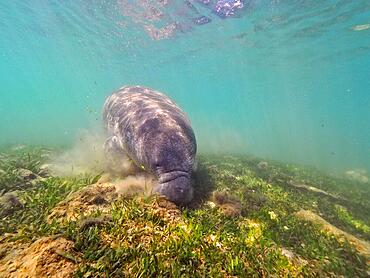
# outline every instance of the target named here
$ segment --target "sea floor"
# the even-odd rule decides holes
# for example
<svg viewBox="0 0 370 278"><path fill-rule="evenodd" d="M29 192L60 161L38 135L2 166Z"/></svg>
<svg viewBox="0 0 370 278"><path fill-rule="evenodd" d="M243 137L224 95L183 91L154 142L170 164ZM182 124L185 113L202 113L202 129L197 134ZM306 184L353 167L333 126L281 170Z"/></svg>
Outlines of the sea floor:
<svg viewBox="0 0 370 278"><path fill-rule="evenodd" d="M70 177L55 176L48 168L50 156L59 151L46 148L21 146L0 150L0 277L207 277L312 277L370 277L370 185L368 181L352 179L343 175L331 175L308 167L265 160L250 156L200 155L198 170L194 175L195 201L186 208L179 208L159 196L149 196L133 185L131 190L117 192L117 180L102 173L87 174Z"/></svg>

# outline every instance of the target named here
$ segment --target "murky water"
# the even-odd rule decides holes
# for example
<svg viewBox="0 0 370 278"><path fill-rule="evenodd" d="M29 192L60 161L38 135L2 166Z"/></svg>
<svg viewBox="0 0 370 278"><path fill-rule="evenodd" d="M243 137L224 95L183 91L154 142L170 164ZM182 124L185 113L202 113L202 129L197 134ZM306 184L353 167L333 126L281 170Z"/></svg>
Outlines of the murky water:
<svg viewBox="0 0 370 278"><path fill-rule="evenodd" d="M198 140L199 152L250 153L263 157L306 164L329 170L370 169L370 2L365 0L308 1L246 0L231 13L215 9L217 3L226 1L179 1L129 1L125 0L97 1L72 0L66 1L25 1L16 0L0 2L0 145L27 144L64 145L72 144L81 129L100 129L102 124L101 111L105 98L119 87L129 84L143 85L165 92L189 114Z"/></svg>

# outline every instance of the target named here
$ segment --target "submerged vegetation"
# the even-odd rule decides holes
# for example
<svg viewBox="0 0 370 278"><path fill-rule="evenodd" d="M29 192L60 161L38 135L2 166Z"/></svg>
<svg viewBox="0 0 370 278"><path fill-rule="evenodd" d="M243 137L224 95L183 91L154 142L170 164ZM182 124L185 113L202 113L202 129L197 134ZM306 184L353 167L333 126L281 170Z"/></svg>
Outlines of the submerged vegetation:
<svg viewBox="0 0 370 278"><path fill-rule="evenodd" d="M181 277L210 277L331 276L369 277L370 205L370 184L322 173L314 169L271 161L262 161L254 157L216 156L199 156L201 167L194 177L197 200L187 208L178 208L161 197L155 196L147 197L136 195L120 196L112 192L112 185L100 179L100 175L88 175L68 178L52 176L45 165L52 150L23 147L0 152L0 213L2 218L0 224L0 276L21 276L25 273L37 277L63 273L64 276L89 277Z"/></svg>

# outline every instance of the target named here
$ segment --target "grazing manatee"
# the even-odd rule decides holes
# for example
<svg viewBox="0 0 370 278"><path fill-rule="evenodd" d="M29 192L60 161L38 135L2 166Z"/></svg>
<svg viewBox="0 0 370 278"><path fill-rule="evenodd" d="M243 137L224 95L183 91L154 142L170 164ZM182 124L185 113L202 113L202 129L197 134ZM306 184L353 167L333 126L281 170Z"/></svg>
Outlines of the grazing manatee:
<svg viewBox="0 0 370 278"><path fill-rule="evenodd" d="M192 199L193 191L191 184L191 174L195 160L196 148L196 139L187 116L176 104L163 94L148 88L137 86L128 86L120 89L112 95L108 97L104 105L103 117L109 137L106 141L104 147L106 153L127 154L134 162L138 166L155 175L158 179L158 183L153 191L165 196L176 204L186 204Z"/></svg>

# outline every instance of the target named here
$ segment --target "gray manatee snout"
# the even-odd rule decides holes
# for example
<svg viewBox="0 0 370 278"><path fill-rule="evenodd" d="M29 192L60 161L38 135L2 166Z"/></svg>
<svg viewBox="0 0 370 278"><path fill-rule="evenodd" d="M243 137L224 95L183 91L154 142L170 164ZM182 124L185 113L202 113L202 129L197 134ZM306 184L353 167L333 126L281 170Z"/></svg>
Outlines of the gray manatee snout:
<svg viewBox="0 0 370 278"><path fill-rule="evenodd" d="M106 99L103 116L108 136L107 142L104 146L106 154L115 157L125 154L131 158L137 166L155 175L158 179L158 184L154 187L154 191L165 196L174 203L182 205L190 202L193 196L193 191L191 183L191 174L195 160L196 148L196 139L187 116L173 101L163 94L152 89L139 86L124 87Z"/></svg>
<svg viewBox="0 0 370 278"><path fill-rule="evenodd" d="M180 176L166 182L160 183L157 186L154 190L154 192L156 192L167 197L170 200L177 204L186 204L190 202L193 197L193 189L191 185L190 179L188 177Z"/></svg>

